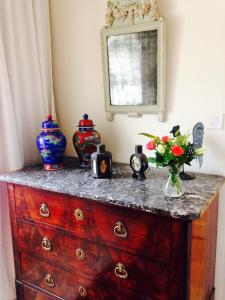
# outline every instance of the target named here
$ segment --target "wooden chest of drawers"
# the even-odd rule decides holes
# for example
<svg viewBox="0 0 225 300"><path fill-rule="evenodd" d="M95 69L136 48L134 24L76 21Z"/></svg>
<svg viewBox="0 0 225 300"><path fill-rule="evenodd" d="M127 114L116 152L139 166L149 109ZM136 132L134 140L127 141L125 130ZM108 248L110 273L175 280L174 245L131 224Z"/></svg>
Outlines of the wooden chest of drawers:
<svg viewBox="0 0 225 300"><path fill-rule="evenodd" d="M128 208L124 208L94 201L17 185L8 184L8 192L10 208L16 274L17 300L41 300L60 299L73 300L78 299L103 300L209 300L212 293L214 284L217 213L218 195L212 202L210 206L201 219L193 222L187 222L178 220Z"/></svg>

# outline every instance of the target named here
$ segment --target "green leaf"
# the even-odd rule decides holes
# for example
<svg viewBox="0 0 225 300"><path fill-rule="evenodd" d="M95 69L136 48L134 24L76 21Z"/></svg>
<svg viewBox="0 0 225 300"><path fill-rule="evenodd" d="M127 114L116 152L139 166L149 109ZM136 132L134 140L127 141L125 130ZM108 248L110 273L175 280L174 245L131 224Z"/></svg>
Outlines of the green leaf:
<svg viewBox="0 0 225 300"><path fill-rule="evenodd" d="M176 140L176 145L182 146L186 146L188 141L187 142L187 138L188 137L184 136L181 135L177 137Z"/></svg>
<svg viewBox="0 0 225 300"><path fill-rule="evenodd" d="M156 139L157 137L151 134L143 133L139 133L139 135L142 135L152 139Z"/></svg>
<svg viewBox="0 0 225 300"><path fill-rule="evenodd" d="M175 137L179 136L180 134L180 130L178 129L175 133Z"/></svg>
<svg viewBox="0 0 225 300"><path fill-rule="evenodd" d="M152 163L156 163L156 158L150 157L148 158L148 162Z"/></svg>

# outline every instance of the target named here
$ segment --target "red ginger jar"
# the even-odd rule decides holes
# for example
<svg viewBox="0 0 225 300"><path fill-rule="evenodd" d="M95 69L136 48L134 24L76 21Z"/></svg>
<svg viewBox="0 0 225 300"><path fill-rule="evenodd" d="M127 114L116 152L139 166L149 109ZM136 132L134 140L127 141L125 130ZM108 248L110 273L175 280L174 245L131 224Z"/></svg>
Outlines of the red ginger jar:
<svg viewBox="0 0 225 300"><path fill-rule="evenodd" d="M94 131L94 125L92 120L90 120L87 114L83 114L83 119L79 121L79 129L74 133L73 138L73 142L74 146L79 158L81 168L90 168L91 166L91 154L97 151L97 145L101 143L101 138L99 134L95 129Z"/></svg>

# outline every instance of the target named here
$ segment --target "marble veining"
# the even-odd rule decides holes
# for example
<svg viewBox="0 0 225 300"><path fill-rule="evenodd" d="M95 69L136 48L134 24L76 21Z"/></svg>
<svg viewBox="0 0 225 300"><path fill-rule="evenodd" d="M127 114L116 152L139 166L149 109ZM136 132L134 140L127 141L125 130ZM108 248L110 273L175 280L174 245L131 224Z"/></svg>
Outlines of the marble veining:
<svg viewBox="0 0 225 300"><path fill-rule="evenodd" d="M151 169L145 181L136 181L131 177L132 172L129 165L123 164L113 164L113 177L110 179L94 179L90 170L84 170L79 168L77 159L67 159L65 170L55 171L44 171L41 165L30 167L14 172L0 175L0 181L17 184L50 191L67 194L74 196L85 198L110 204L132 208L165 216L176 218L187 221L199 218L209 205L213 197L219 190L225 182L225 178L221 176L195 173L197 178L193 181L184 181L186 192L181 198L175 199L169 199L164 197L163 190L163 185L167 177L167 170Z"/></svg>

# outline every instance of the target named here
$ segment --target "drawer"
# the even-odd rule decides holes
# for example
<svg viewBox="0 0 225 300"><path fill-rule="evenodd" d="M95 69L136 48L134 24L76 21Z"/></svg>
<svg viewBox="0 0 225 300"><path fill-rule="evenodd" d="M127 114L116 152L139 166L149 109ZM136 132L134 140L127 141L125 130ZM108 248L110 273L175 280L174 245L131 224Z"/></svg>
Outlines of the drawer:
<svg viewBox="0 0 225 300"><path fill-rule="evenodd" d="M78 295L79 286L84 286L87 288L94 286L95 288L96 281L105 283L114 287L113 291L119 287L133 292L142 296L149 297L152 299L163 300L168 300L169 282L169 273L166 269L166 267L149 261L141 260L140 257L105 248L100 250L105 253L101 256L107 258L100 261L101 267L95 274L89 274L87 278L84 270L82 273L82 268L79 269L80 274L76 273L77 269L73 272L69 272L62 268L47 263L43 260L22 254L22 266L23 280L55 294L61 297L71 298ZM54 281L54 287L50 287L45 284L45 280L46 274L50 274Z"/></svg>
<svg viewBox="0 0 225 300"><path fill-rule="evenodd" d="M171 261L172 222L169 218L165 218L152 214L144 213L136 210L102 204L96 201L66 196L56 193L47 192L19 186L15 186L15 193L16 213L19 218L30 219L61 227L74 233L76 236L94 241L136 254L147 257L154 257L167 262Z"/></svg>
<svg viewBox="0 0 225 300"><path fill-rule="evenodd" d="M20 300L55 300L57 299L53 296L47 295L41 292L29 287L24 285L23 290L23 299L17 299ZM58 300L60 300L59 297Z"/></svg>
<svg viewBox="0 0 225 300"><path fill-rule="evenodd" d="M161 276L161 272L165 265L159 263L158 273L154 273L150 271L154 269L155 264L152 262L150 266L150 270L145 267L149 265L148 259L143 257L134 255L127 252L99 244L91 242L87 240L79 238L63 230L47 225L39 224L39 225L17 220L18 236L18 244L20 251L31 255L41 259L41 261L49 263L61 267L67 271L69 271L91 277L104 273L99 279L103 281L107 277L110 282L114 281L117 286L126 287L129 280L126 281L118 279L113 271L119 262L123 262L129 272L135 281L139 279L139 277L145 274L150 275L153 279Z"/></svg>
<svg viewBox="0 0 225 300"><path fill-rule="evenodd" d="M142 300L167 299L165 298L153 298L141 296L123 288L119 287L113 289L107 284L103 284L94 277L90 279L79 276L69 272L66 272L59 268L42 262L34 258L22 254L22 260L23 282L27 285L33 285L33 290L27 287L25 289L25 295L28 297L23 300L41 300L60 299L57 297L68 300L84 299L91 300ZM35 287L43 290L47 293L51 293L52 296L45 296L44 294L34 290Z"/></svg>
<svg viewBox="0 0 225 300"><path fill-rule="evenodd" d="M88 240L79 238L63 230L47 225L30 224L30 223L18 220L17 223L19 251L41 258L41 260L64 268L69 271L77 270L86 275L86 276L96 274L98 271L98 263L100 259L100 250L98 244L89 242Z"/></svg>
<svg viewBox="0 0 225 300"><path fill-rule="evenodd" d="M86 297L74 297L71 299L76 300L74 299L98 300L151 300L150 298L142 297L134 294L128 291L124 290L120 288L117 289L113 295L112 290L108 290L106 294L106 292L101 292L103 287L104 286L98 286L99 294L96 294L97 288L93 289L93 288L89 289L89 292ZM39 291L24 285L24 298L22 299L17 299L20 300L63 300L63 298L55 296L57 297L47 295L42 292ZM109 289L107 288L109 287L104 287L105 290ZM69 299L70 298L66 298L66 300Z"/></svg>

